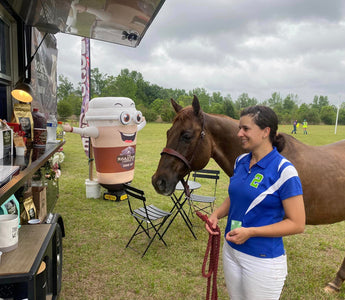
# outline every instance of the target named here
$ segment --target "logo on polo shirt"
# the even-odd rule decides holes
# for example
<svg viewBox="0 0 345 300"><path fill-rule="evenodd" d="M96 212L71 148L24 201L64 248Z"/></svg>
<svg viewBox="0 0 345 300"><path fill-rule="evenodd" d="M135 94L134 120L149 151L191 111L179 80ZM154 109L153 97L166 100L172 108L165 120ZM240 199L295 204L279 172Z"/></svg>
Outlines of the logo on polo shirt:
<svg viewBox="0 0 345 300"><path fill-rule="evenodd" d="M257 188L258 187L260 182L262 182L262 181L264 177L262 174L258 173L257 173L251 182L250 185L251 186L255 188Z"/></svg>

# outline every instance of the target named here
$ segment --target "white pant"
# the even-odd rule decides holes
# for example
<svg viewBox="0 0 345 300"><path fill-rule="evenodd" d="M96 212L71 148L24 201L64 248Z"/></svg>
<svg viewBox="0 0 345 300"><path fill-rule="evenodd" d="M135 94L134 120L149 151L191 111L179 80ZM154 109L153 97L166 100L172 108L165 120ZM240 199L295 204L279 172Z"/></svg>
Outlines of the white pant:
<svg viewBox="0 0 345 300"><path fill-rule="evenodd" d="M223 248L223 265L226 284L230 299L235 300L275 300L279 299L287 274L287 267L286 254L276 258L259 258L234 250L225 240Z"/></svg>

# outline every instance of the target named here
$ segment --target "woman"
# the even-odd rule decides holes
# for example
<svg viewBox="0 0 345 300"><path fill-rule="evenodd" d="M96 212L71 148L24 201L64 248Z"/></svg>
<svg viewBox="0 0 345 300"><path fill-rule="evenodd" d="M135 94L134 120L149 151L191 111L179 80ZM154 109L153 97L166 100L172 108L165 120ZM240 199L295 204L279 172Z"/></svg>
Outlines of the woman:
<svg viewBox="0 0 345 300"><path fill-rule="evenodd" d="M223 251L223 262L226 284L230 298L234 300L243 299L265 299L279 299L287 273L287 262L282 237L303 232L305 224L305 214L301 182L293 165L279 153L283 146L283 138L277 134L278 120L273 110L264 106L253 106L242 110L240 119L238 136L244 150L250 152L239 156L236 160L233 175L230 179L229 196L208 218L215 229L219 219L228 216ZM206 228L212 235L214 233L206 224Z"/></svg>

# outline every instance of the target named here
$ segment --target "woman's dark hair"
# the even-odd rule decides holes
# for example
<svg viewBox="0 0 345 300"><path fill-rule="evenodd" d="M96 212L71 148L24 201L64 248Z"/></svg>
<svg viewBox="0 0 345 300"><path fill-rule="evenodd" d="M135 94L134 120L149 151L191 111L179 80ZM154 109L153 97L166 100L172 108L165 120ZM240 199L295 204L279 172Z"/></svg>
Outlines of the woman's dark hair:
<svg viewBox="0 0 345 300"><path fill-rule="evenodd" d="M248 115L252 117L254 123L262 129L269 127L270 129L270 133L269 137L272 145L276 147L279 152L283 150L285 142L284 138L279 134L277 134L278 126L278 118L275 112L270 108L266 106L260 105L248 107L241 111L240 117Z"/></svg>

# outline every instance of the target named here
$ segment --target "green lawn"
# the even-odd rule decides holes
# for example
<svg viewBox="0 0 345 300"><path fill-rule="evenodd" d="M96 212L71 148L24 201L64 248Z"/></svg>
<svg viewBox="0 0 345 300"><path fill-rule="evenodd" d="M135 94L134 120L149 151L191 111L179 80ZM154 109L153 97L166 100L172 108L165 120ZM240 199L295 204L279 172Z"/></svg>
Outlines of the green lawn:
<svg viewBox="0 0 345 300"><path fill-rule="evenodd" d="M201 268L208 237L201 221L194 216L195 230L198 240L194 239L180 217L177 218L165 236L167 247L157 240L152 245L144 258L140 258L140 254L130 249L125 249L126 244L135 228L134 220L129 214L127 201L115 202L98 199L87 199L85 192L85 180L88 176L88 160L84 154L79 135L67 133L64 149L66 157L62 167L62 175L60 179L60 198L55 208L63 217L65 223L66 235L63 241L64 251L62 292L60 299L158 299L204 299L206 291L206 279L201 276ZM285 238L285 244L288 256L289 273L281 299L345 299L345 284L340 293L334 296L325 295L322 290L326 283L334 277L345 255L345 221L333 225L315 226L307 226L304 234ZM172 205L170 198L157 194L151 184L151 177L157 167L161 151L166 141L166 130L171 126L167 124L149 123L138 135L133 186L144 189L150 201L166 209L170 209ZM301 127L295 137L308 144L320 145L340 140L345 138L345 126L339 126L335 136L333 126L309 126L307 135L303 135ZM228 177L222 172L217 191L218 205L226 198ZM218 275L218 291L219 299L228 299L222 269L221 260ZM136 245L141 251L147 242L139 236ZM285 125L280 127L281 131L291 133L292 126ZM226 219L220 221L220 227L223 233ZM214 161L210 161L209 168L218 168Z"/></svg>

